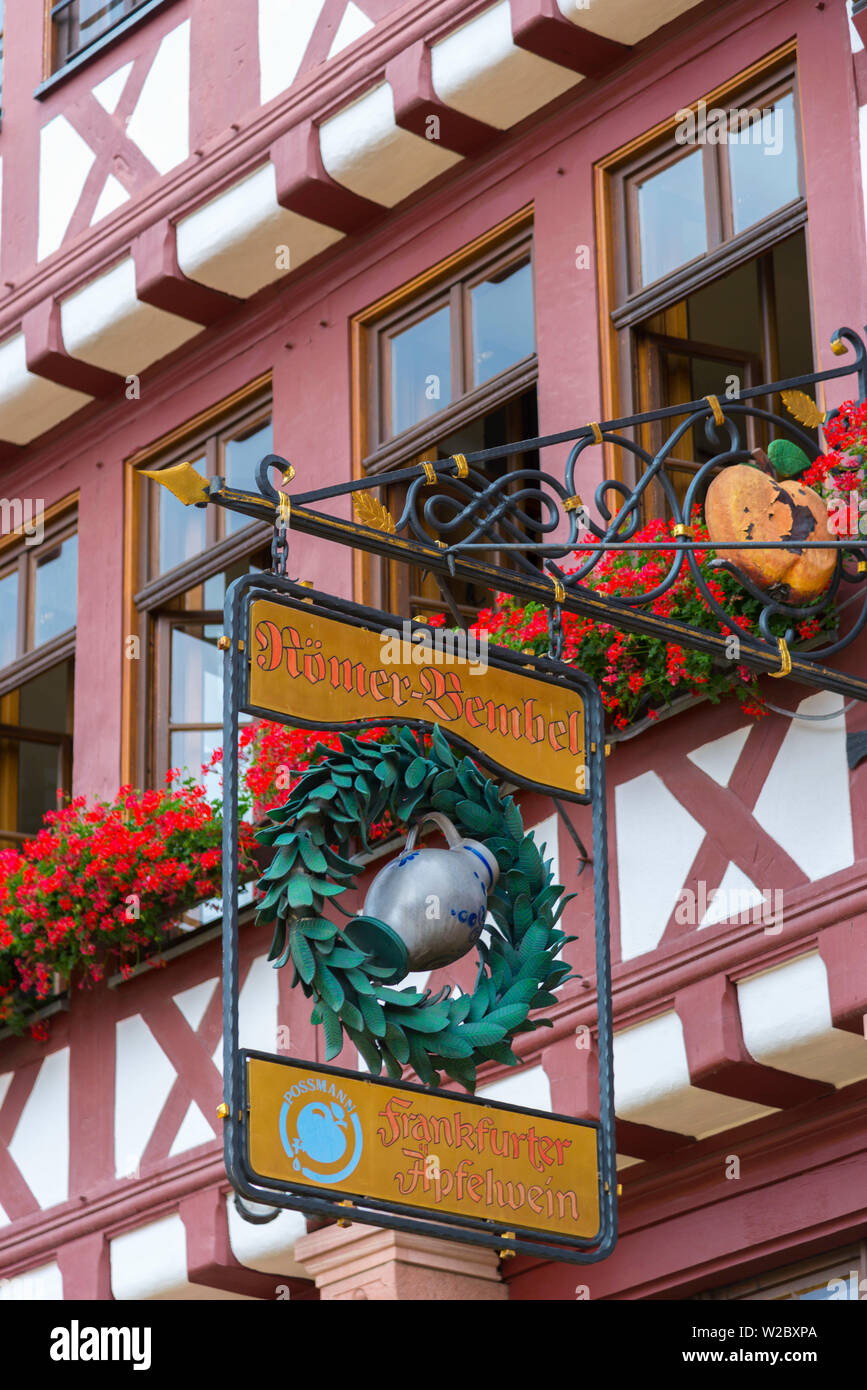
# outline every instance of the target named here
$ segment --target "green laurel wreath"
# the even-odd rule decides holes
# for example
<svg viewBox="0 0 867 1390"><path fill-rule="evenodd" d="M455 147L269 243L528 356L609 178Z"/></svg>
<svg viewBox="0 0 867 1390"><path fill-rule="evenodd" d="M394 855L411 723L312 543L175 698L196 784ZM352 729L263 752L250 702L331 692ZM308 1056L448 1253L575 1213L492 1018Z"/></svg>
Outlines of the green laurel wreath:
<svg viewBox="0 0 867 1390"><path fill-rule="evenodd" d="M324 1028L327 1061L339 1055L346 1033L375 1075L383 1066L397 1080L409 1064L425 1084L439 1086L441 1070L473 1092L477 1067L485 1061L519 1064L509 1044L516 1034L551 1025L549 1020L528 1018L530 1010L556 1003L555 988L574 976L557 955L570 938L555 925L571 895L552 882L551 861L544 860L511 795L501 799L494 782L484 777L468 756L458 760L436 726L428 745L408 727L399 728L395 744L371 743L340 735L340 752L318 744L313 754L326 756L302 776L283 807L270 812L270 823L256 838L277 851L257 887L263 895L256 920L276 922L269 958L277 968L293 962L294 980L315 1003L310 1019ZM499 861L500 879L487 901L491 918L490 943L478 940L479 969L473 993L451 998L448 985L437 994L385 986L390 971L352 943L322 914L327 902L353 885L360 866L348 859L350 837L359 833L366 849L369 827L387 814L403 825L427 809L446 813L462 834L483 839Z"/></svg>

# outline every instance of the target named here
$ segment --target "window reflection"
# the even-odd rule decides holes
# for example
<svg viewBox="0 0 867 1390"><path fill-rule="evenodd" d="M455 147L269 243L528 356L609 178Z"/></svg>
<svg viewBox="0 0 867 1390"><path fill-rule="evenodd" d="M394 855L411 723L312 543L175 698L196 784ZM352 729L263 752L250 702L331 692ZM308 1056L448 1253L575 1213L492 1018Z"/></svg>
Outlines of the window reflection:
<svg viewBox="0 0 867 1390"><path fill-rule="evenodd" d="M164 487L159 487L158 567L161 574L194 557L205 548L206 534L206 510L193 507L186 507L179 505L177 498ZM202 475L207 472L205 456L190 461L193 468Z"/></svg>
<svg viewBox="0 0 867 1390"><path fill-rule="evenodd" d="M494 274L473 287L470 294L472 327L473 385L477 386L534 352L532 273L530 261Z"/></svg>
<svg viewBox="0 0 867 1390"><path fill-rule="evenodd" d="M392 435L399 433L448 405L452 398L450 324L450 309L445 306L389 339L391 384L390 397Z"/></svg>
<svg viewBox="0 0 867 1390"><path fill-rule="evenodd" d="M796 198L799 192L797 141L793 93L788 93L749 126L730 132L728 150L731 178L734 233L738 233Z"/></svg>
<svg viewBox="0 0 867 1390"><path fill-rule="evenodd" d="M17 648L18 594L18 571L13 571L0 579L0 668L9 664L15 659Z"/></svg>
<svg viewBox="0 0 867 1390"><path fill-rule="evenodd" d="M641 279L643 284L650 283L707 251L707 233L705 211L703 164L702 150L696 150L637 185Z"/></svg>
<svg viewBox="0 0 867 1390"><path fill-rule="evenodd" d="M78 539L75 533L36 559L35 567L34 620L34 646L38 646L76 626L77 570Z"/></svg>
<svg viewBox="0 0 867 1390"><path fill-rule="evenodd" d="M273 436L272 423L270 419L247 432L226 442L223 469L227 486L247 491L256 491L255 476L256 467L262 458L273 451ZM250 518L230 511L225 511L225 534L232 533L250 524Z"/></svg>

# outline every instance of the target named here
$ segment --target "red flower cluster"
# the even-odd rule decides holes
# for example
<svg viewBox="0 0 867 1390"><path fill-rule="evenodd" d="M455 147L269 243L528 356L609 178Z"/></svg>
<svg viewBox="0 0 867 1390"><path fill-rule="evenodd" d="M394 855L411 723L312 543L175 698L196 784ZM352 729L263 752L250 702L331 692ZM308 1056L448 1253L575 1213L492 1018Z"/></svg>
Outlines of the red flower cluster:
<svg viewBox="0 0 867 1390"><path fill-rule="evenodd" d="M706 695L713 702L735 692L746 714L757 717L765 712L755 676L745 666L715 664L713 657L652 637L626 633L615 626L563 613L563 660L580 667L597 682L613 727L620 730L645 715L652 719L675 698L689 693ZM731 637L751 627L760 607L731 576L709 565L714 556L710 546L694 552L710 595L730 614L730 623L722 623L707 604L686 562L672 585L650 602L651 612ZM608 551L583 581L586 586L619 600L653 592L671 570L672 551ZM508 594L498 594L493 608L482 611L472 631L488 634L493 643L542 655L548 648L548 610L538 603L521 604ZM672 538L671 523L656 519L635 533L634 542L659 542ZM697 513L691 522L696 539L709 541L706 527ZM805 638L819 632L819 620L799 624L800 635ZM581 562L592 547L592 536L575 554ZM566 571L574 574L581 564Z"/></svg>
<svg viewBox="0 0 867 1390"><path fill-rule="evenodd" d="M239 745L242 768L242 812L252 811L254 821L261 821L271 809L283 805L304 772L324 759L330 752L340 750L340 740L337 732L297 729L263 720L257 720L242 726ZM357 731L357 738L363 742L394 742L394 734L387 726ZM391 818L386 814L382 821L373 823L368 832L368 840L384 839L393 829ZM222 749L216 749L206 770L215 769L222 761Z"/></svg>
<svg viewBox="0 0 867 1390"><path fill-rule="evenodd" d="M107 969L129 966L164 939L172 921L196 904L221 894L221 818L207 800L204 788L187 779L176 786L177 772L171 772L164 789L141 792L122 786L113 802L97 801L89 806L83 796L45 817L43 828L20 848L0 851L0 1023L21 1027L35 1006L53 992L55 973L74 978L79 986L102 978ZM246 878L254 873L252 827L242 822L240 836L242 872Z"/></svg>
<svg viewBox="0 0 867 1390"><path fill-rule="evenodd" d="M804 485L814 488L822 497L841 496L847 500L850 492L855 491L862 496L867 476L867 401L861 404L848 400L842 404L837 414L823 427L827 448L799 478Z"/></svg>

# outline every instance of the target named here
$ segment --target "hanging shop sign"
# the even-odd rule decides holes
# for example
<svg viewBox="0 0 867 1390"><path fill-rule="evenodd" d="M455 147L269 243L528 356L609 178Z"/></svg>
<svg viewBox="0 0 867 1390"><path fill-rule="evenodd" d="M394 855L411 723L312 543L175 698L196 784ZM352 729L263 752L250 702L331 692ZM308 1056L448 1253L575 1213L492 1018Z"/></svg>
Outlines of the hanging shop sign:
<svg viewBox="0 0 867 1390"><path fill-rule="evenodd" d="M617 1241L604 770L604 715L598 691L589 677L557 660L494 648L484 651L418 639L415 626L275 575L250 573L235 581L227 593L224 620L224 839L223 843L224 1135L227 1174L240 1197L269 1205L576 1264L603 1260ZM592 1123L476 1100L477 1071L489 1061L515 1067L512 1039L550 1023L543 1015L571 974L561 953L571 940L559 922L567 896L510 791L483 771L486 766L513 783L588 807L592 826L593 911L599 1014L600 1120ZM238 734L241 714L341 733L340 742L302 776L256 837L274 852L260 880L256 914L274 930L269 958L312 1002L311 1020L321 1031L326 1065L248 1051L240 1047L238 932ZM358 873L357 847L384 813L408 835L405 848L373 878L361 915L342 920L336 899ZM412 972L458 959L473 950L480 963L473 992L416 989ZM369 1070L352 1073L329 1066L351 1043ZM434 849L418 840L432 820L449 846ZM360 730L391 725L391 742L364 741ZM469 1096L443 1090L446 1076L464 1087ZM402 1081L407 1066L423 1084Z"/></svg>
<svg viewBox="0 0 867 1390"><path fill-rule="evenodd" d="M250 608L250 707L259 713L317 727L347 727L360 722L377 723L422 721L448 732L457 741L476 750L491 767L568 798L585 790L585 734L584 701L576 690L514 664L510 666L466 634L441 634L416 623L390 627L398 620L369 612L364 625L323 615L306 604L282 598L255 600Z"/></svg>
<svg viewBox="0 0 867 1390"><path fill-rule="evenodd" d="M245 1154L252 1182L280 1182L284 1187L350 1202L361 1196L388 1211L458 1216L481 1229L493 1221L531 1237L545 1232L593 1240L600 1226L598 1126L573 1119L371 1077L329 1067L245 1052Z"/></svg>

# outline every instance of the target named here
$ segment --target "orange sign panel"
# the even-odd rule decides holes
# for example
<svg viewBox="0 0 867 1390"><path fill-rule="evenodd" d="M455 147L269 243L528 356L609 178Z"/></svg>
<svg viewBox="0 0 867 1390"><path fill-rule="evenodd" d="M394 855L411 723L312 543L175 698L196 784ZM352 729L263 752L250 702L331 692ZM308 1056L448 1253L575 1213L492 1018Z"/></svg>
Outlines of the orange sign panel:
<svg viewBox="0 0 867 1390"><path fill-rule="evenodd" d="M376 630L324 617L299 605L260 599L250 605L250 705L316 725L390 719L424 720L456 735L501 768L537 785L573 795L586 791L584 704L578 692L564 685L436 647L407 640L388 629Z"/></svg>
<svg viewBox="0 0 867 1390"><path fill-rule="evenodd" d="M430 1215L446 1212L500 1223L509 1227L593 1239L600 1224L597 1130L588 1124L370 1078L299 1062L286 1062L247 1057L249 1162L253 1175L323 1191L373 1199L425 1210Z"/></svg>

